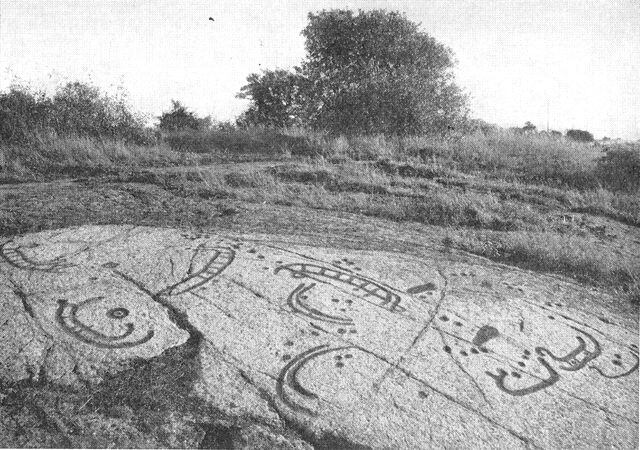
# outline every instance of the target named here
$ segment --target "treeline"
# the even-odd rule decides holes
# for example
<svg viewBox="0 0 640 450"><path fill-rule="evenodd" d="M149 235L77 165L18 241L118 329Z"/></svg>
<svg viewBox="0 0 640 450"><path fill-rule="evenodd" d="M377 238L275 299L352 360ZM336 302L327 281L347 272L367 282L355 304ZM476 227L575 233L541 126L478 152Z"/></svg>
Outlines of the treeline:
<svg viewBox="0 0 640 450"><path fill-rule="evenodd" d="M149 143L153 138L153 132L146 128L143 116L133 110L127 102L125 94L115 95L108 95L93 85L76 81L68 83L58 88L52 96L23 86L12 86L8 91L0 94L0 141L13 144L28 144L38 137L51 135L117 139L137 144Z"/></svg>
<svg viewBox="0 0 640 450"><path fill-rule="evenodd" d="M555 130L544 131L538 130L536 126L529 121L527 121L523 127L513 127L508 130L516 134L522 134L529 135L534 134L545 135L554 138L562 137L563 136L562 132ZM577 129L568 129L564 136L572 141L589 143L595 141L593 134L589 131ZM489 124L484 124L485 128L489 129L493 128L495 131L499 127Z"/></svg>
<svg viewBox="0 0 640 450"><path fill-rule="evenodd" d="M292 70L271 70L250 74L237 96L250 101L248 107L234 123L222 124L223 128L235 127L300 128L339 135L384 135L388 136L451 135L459 136L480 130L486 134L498 128L468 117L467 97L456 84L452 70L456 61L453 52L400 13L381 10L365 11L331 10L308 14L308 24L301 33L305 38L306 57ZM12 143L29 143L34 136L51 135L117 139L137 144L153 143L162 131L170 134L210 130L214 125L211 119L198 117L179 101L173 101L171 110L160 115L157 128L147 127L143 116L132 109L123 94L109 95L88 83L72 82L61 87L51 96L22 87L14 87L5 93L0 93L0 141ZM583 142L593 141L591 133L579 130L569 130L566 137ZM536 132L535 126L528 122L524 127L512 129L516 133Z"/></svg>

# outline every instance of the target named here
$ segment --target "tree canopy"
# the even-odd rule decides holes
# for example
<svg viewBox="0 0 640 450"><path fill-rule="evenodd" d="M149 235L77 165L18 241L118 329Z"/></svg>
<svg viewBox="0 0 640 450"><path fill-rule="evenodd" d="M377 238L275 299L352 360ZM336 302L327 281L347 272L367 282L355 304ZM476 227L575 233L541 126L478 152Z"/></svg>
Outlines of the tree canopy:
<svg viewBox="0 0 640 450"><path fill-rule="evenodd" d="M282 69L278 70L266 70L261 75L253 73L247 77L248 84L242 87L238 97L251 99L252 103L240 118L240 122L251 124L259 124L277 127L284 127L299 124L299 107L301 78L295 74Z"/></svg>
<svg viewBox="0 0 640 450"><path fill-rule="evenodd" d="M356 14L348 10L332 10L309 14L308 23L302 34L306 40L306 58L292 71L277 70L250 75L238 96L252 100L242 119L251 123L281 126L296 124L337 132L358 133L412 134L430 132L445 132L459 125L466 117L466 97L455 83L452 72L454 58L451 50L420 30L418 25L399 13L382 10L362 11Z"/></svg>
<svg viewBox="0 0 640 450"><path fill-rule="evenodd" d="M182 105L179 101L172 100L172 107L171 111L165 112L159 117L159 122L158 126L161 130L166 131L197 130L203 130L209 128L211 125L211 121L210 117L200 118L193 112L188 110L186 106Z"/></svg>
<svg viewBox="0 0 640 450"><path fill-rule="evenodd" d="M567 137L575 141L582 142L591 142L595 140L593 134L585 130L573 129L569 129L566 133Z"/></svg>

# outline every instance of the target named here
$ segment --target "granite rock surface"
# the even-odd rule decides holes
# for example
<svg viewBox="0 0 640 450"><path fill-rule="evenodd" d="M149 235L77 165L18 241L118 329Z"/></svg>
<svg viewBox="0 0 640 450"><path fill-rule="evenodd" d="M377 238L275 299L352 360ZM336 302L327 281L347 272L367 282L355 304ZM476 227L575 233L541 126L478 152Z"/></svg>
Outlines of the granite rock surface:
<svg viewBox="0 0 640 450"><path fill-rule="evenodd" d="M247 447L308 448L308 442L330 446L390 448L636 448L638 443L638 318L621 316L597 301L604 294L563 280L469 259L444 259L438 251L419 257L373 250L349 250L273 241L264 236L195 235L180 230L122 226L87 226L21 236L0 243L0 380L6 383L46 380L70 387L97 383L126 369L134 361L146 361L191 341L197 344L198 371L192 395L229 419L252 423L235 434ZM300 440L286 438L285 429L293 429ZM0 434L16 431L5 421Z"/></svg>

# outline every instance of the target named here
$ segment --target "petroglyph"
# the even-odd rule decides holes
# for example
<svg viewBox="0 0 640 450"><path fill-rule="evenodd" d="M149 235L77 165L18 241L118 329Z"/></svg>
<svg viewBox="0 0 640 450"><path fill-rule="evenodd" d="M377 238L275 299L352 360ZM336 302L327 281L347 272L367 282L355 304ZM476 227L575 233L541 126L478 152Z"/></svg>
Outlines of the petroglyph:
<svg viewBox="0 0 640 450"><path fill-rule="evenodd" d="M153 338L154 330L150 329L142 337L134 338L135 323L125 321L130 311L124 307L107 307L100 304L104 302L104 297L94 297L86 300L79 304L70 303L64 299L58 300L58 306L56 317L58 323L64 331L84 343L103 348L127 348L143 344ZM97 330L93 326L85 324L79 316L83 311L91 309L90 313L84 315L91 316L103 314L110 321L109 333Z"/></svg>
<svg viewBox="0 0 640 450"><path fill-rule="evenodd" d="M276 391L281 401L291 408L312 415L316 413L313 410L294 401L284 388L287 387L291 389L301 396L311 399L318 399L317 395L302 386L298 378L299 371L311 360L326 353L333 351L327 344L314 347L306 351L301 353L287 363L281 370L277 380Z"/></svg>
<svg viewBox="0 0 640 450"><path fill-rule="evenodd" d="M0 255L5 262L16 268L24 270L50 272L58 272L73 266L73 265L66 262L64 257L58 257L48 260L37 260L26 255L25 250L19 246L16 245L10 241L0 245Z"/></svg>
<svg viewBox="0 0 640 450"><path fill-rule="evenodd" d="M560 376L544 358L538 358L539 363L547 370L548 374L547 378L537 382L535 384L519 388L510 388L505 385L505 380L509 375L509 373L503 369L499 369L497 374L487 371L486 374L495 380L497 387L502 391L514 396L521 396L528 395L546 388L550 387L560 380ZM511 376L516 379L522 378L518 372L512 372Z"/></svg>
<svg viewBox="0 0 640 450"><path fill-rule="evenodd" d="M327 398L323 398L309 386L316 381L320 371L325 377L327 372L333 372L339 374L345 369L352 374L351 364L359 365L353 361L366 358L376 360L379 365L387 367L388 363L378 358L370 352L356 345L338 345L322 344L306 350L291 358L278 374L276 390L279 399L289 408L309 416L317 416L320 404L327 401ZM335 393L337 386L327 385L320 385L324 390ZM315 365L315 371L310 367Z"/></svg>
<svg viewBox="0 0 640 450"><path fill-rule="evenodd" d="M599 343L589 334L574 327L570 327L586 336L592 344L594 348L593 350L588 350L586 342L581 336L576 336L578 343L577 347L566 355L562 357L555 356L551 351L543 347L536 347L536 352L541 356L548 356L554 360L563 363L559 368L566 371L576 371L581 369L601 354L601 349Z"/></svg>
<svg viewBox="0 0 640 450"><path fill-rule="evenodd" d="M615 379L625 377L631 374L637 370L639 366L640 362L638 355L632 352L628 352L631 356L634 361L629 369L620 373L608 373L600 368L596 366L589 366L596 371L601 375L609 379ZM615 354L611 362L614 367L622 368L623 364L622 358L620 354Z"/></svg>
<svg viewBox="0 0 640 450"><path fill-rule="evenodd" d="M413 295L417 295L426 292L435 290L437 288L435 284L431 282L428 283L412 287L408 289L407 288L407 293Z"/></svg>
<svg viewBox="0 0 640 450"><path fill-rule="evenodd" d="M363 292L365 297L372 296L380 301L380 306L387 308L393 312L398 306L401 300L400 296L396 294L389 289L374 281L369 280L359 275L354 274L309 263L295 263L278 267L275 271L276 275L280 270L287 270L296 278L300 278L307 277L323 283L330 282L336 282L348 285L354 290L359 292Z"/></svg>
<svg viewBox="0 0 640 450"><path fill-rule="evenodd" d="M499 331L495 327L488 325L483 325L478 331L474 337L472 341L473 345L480 347L490 340L499 336Z"/></svg>
<svg viewBox="0 0 640 450"><path fill-rule="evenodd" d="M174 230L86 227L18 238L0 246L0 379L17 380L52 370L91 380L119 367L128 359L153 357L186 341L190 332L202 336L197 394L225 413L257 411L258 420L270 421L282 418L311 435L336 434L362 446L390 448L422 448L431 438L435 447L465 448L481 442L490 447L634 447L637 434L638 372L637 324L614 311L582 306L585 294L574 286L475 260L443 261L440 252L427 253L421 258L377 251L338 250L271 241L262 235L231 239L223 236L186 234ZM51 367L51 346L64 354L65 366ZM234 391L218 395L221 384ZM100 245L90 243L93 235L100 236Z"/></svg>
<svg viewBox="0 0 640 450"><path fill-rule="evenodd" d="M233 261L235 257L235 251L231 249L219 248L205 248L201 251L212 251L213 255L205 265L199 270L193 273L189 273L184 279L162 291L161 294L174 295L180 295L194 290L208 283L225 270Z"/></svg>
<svg viewBox="0 0 640 450"><path fill-rule="evenodd" d="M352 319L329 315L325 313L305 304L305 301L307 297L307 293L317 285L314 283L308 284L300 283L288 297L288 304L294 311L307 316L312 319L338 324L349 326L354 324Z"/></svg>

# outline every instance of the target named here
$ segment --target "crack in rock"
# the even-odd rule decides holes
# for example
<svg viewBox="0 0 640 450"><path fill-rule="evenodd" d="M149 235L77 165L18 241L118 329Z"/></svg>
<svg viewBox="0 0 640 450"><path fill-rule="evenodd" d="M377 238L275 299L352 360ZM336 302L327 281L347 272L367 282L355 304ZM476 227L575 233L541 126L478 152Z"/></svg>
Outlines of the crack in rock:
<svg viewBox="0 0 640 450"><path fill-rule="evenodd" d="M0 262L0 311L9 315L0 319L0 350L8 356L0 363L1 415L11 414L0 426L12 428L6 441L24 446L96 446L109 441L107 428L122 430L111 441L126 446L170 447L251 446L290 448L334 448L475 447L546 448L558 446L634 446L637 411L636 328L616 311L580 309L579 293L558 279L550 289L538 275L424 247L418 252L393 253L373 242L348 243L362 250L320 247L310 238L302 244L294 237L279 241L263 236L230 237L139 227L94 226L16 237L7 248L13 265ZM35 429L12 425L32 417ZM536 349L553 356L542 363ZM524 297L514 286L527 286ZM98 436L106 441L89 441L87 436ZM136 439L119 442L127 433Z"/></svg>

